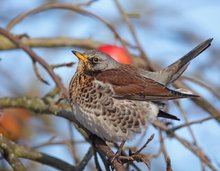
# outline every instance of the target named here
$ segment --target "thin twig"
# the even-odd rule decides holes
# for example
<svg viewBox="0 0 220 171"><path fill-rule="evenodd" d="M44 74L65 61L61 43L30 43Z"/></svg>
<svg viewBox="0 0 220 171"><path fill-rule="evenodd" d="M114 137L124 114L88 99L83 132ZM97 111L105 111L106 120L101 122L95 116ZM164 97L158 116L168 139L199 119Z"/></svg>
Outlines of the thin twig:
<svg viewBox="0 0 220 171"><path fill-rule="evenodd" d="M96 137L94 140L95 147L98 151L99 150L100 153L105 154L105 157L107 152L108 156L107 156L110 161L111 161L111 160L114 156L114 154L112 150L111 151L110 147L107 146L105 142L100 139L101 138ZM112 164L113 167L118 171L125 171L124 167L123 166L120 162L117 161L119 160L114 160Z"/></svg>
<svg viewBox="0 0 220 171"><path fill-rule="evenodd" d="M169 129L169 131L174 132L179 129L189 126L200 123L200 124L206 121L217 118L218 117L220 117L220 116L216 116L216 117L211 116L211 117L204 118L199 120L194 121L182 124L173 128Z"/></svg>
<svg viewBox="0 0 220 171"><path fill-rule="evenodd" d="M166 167L167 165L166 170L167 171L172 171L171 161L169 156L168 155L164 142L164 138L163 137L162 132L163 131L159 130L160 136L160 143L163 155L166 162Z"/></svg>
<svg viewBox="0 0 220 171"><path fill-rule="evenodd" d="M69 136L71 141L68 141L70 142L66 145L68 145L71 152L72 156L76 163L79 163L80 160L77 154L77 150L76 150L74 138L73 125L71 121L67 120L67 124L69 129Z"/></svg>
<svg viewBox="0 0 220 171"><path fill-rule="evenodd" d="M69 62L69 63L55 64L49 66L53 69L54 69L62 67L71 67L76 63L74 62Z"/></svg>
<svg viewBox="0 0 220 171"><path fill-rule="evenodd" d="M97 0L92 0L85 2L76 4L76 6L81 6L79 7L85 6L89 6L95 2L99 1Z"/></svg>
<svg viewBox="0 0 220 171"><path fill-rule="evenodd" d="M207 89L208 90L215 96L219 99L220 99L220 95L219 92L218 92L210 86L207 84L203 83L203 82L191 77L186 76L182 76L181 75L180 80L182 79L183 81L183 79L191 81Z"/></svg>
<svg viewBox="0 0 220 171"><path fill-rule="evenodd" d="M32 149L36 149L41 148L46 146L55 145L68 145L66 144L71 143L71 140L62 140L60 141L49 141L33 146L32 145ZM74 139L75 143L79 144L88 143L84 140L82 140L76 141Z"/></svg>
<svg viewBox="0 0 220 171"><path fill-rule="evenodd" d="M133 154L137 154L141 152L145 147L146 149L146 147L153 139L155 134L152 134L143 146Z"/></svg>
<svg viewBox="0 0 220 171"><path fill-rule="evenodd" d="M138 162L142 162L146 165L148 169L151 169L150 162L149 164L148 156L147 156L143 154L139 153L137 154L132 154L129 156L119 156L120 161L122 161L124 163L134 162L134 161ZM135 168L135 165L131 165L134 166Z"/></svg>
<svg viewBox="0 0 220 171"><path fill-rule="evenodd" d="M97 151L95 149L94 152L94 158L96 169L98 171L102 171L101 167L99 163Z"/></svg>
<svg viewBox="0 0 220 171"><path fill-rule="evenodd" d="M216 116L220 116L220 112L211 104L206 100L203 98L191 98L191 99L195 104L209 113L213 116L213 117L217 117L214 119L216 119L216 121L220 122L220 117L218 117ZM174 85L178 87L179 89L180 87L188 90L189 90L193 92L193 94L198 94L198 93L191 89L189 89L191 88L182 82L177 80Z"/></svg>
<svg viewBox="0 0 220 171"><path fill-rule="evenodd" d="M202 162L206 164L212 171L217 171L217 169L215 168L210 160L206 155L200 148L196 148L193 146L186 140L176 135L174 137L183 145L187 148L192 152L198 156Z"/></svg>
<svg viewBox="0 0 220 171"><path fill-rule="evenodd" d="M47 85L49 85L48 81L47 81L44 79L43 79L38 70L36 63L36 61L33 61L33 65L34 71L38 79L43 83Z"/></svg>
<svg viewBox="0 0 220 171"><path fill-rule="evenodd" d="M176 104L180 111L184 119L186 125L187 124L189 123L186 113L183 108L179 102L180 101L175 101L174 103ZM187 126L187 128L189 132L190 133L193 140L194 145L197 145L196 139L194 134L190 126Z"/></svg>
<svg viewBox="0 0 220 171"><path fill-rule="evenodd" d="M73 11L78 13L84 15L95 18L96 19L108 27L119 41L120 41L125 48L126 44L126 41L124 41L116 30L112 25L112 24L106 21L102 18L94 14L93 13L79 7L79 6L71 4L73 3L66 4L55 2L49 2L27 12L20 15L19 15L12 20L11 21L7 26L8 31L9 30L13 28L16 24L20 22L25 18L29 16L37 13L40 12L51 9L63 9Z"/></svg>
<svg viewBox="0 0 220 171"><path fill-rule="evenodd" d="M45 164L54 168L61 170L63 170L64 167L66 171L74 171L76 170L75 167L69 164L62 160L34 150L28 148L23 146L20 146L6 138L1 135L0 136L0 145L2 149L8 149L14 154L9 156L12 157L16 157L23 158L39 162L40 163ZM20 163L20 165L16 165L13 167L15 171L22 171L26 169L22 168L23 167ZM17 168L14 168L15 167Z"/></svg>
<svg viewBox="0 0 220 171"><path fill-rule="evenodd" d="M68 99L68 93L66 89L62 83L60 79L49 66L46 62L45 60L44 60L34 52L31 48L24 44L15 36L6 30L1 27L0 28L0 34L4 35L6 37L14 43L19 47L25 51L32 59L33 60L37 62L42 65L42 66L48 73L54 81L55 82L57 86L63 94L65 97L67 101Z"/></svg>
<svg viewBox="0 0 220 171"><path fill-rule="evenodd" d="M14 150L13 152L12 146L9 142L8 144L8 140L4 137L2 136L4 135L0 134L0 153L2 153L5 158L13 169L15 171L24 171L26 170L24 166L20 160L19 160L17 155L16 155Z"/></svg>
<svg viewBox="0 0 220 171"><path fill-rule="evenodd" d="M105 43L103 42L99 42L89 38L87 39L79 39L66 37L62 37L44 38L40 38L42 37L36 38L22 38L18 37L21 42L30 47L40 48L41 47L45 48L64 47L76 47L88 49L94 49L98 47L103 44ZM0 46L0 50L4 50L17 49L18 47L11 42L6 38L2 36L0 36L0 40L1 42Z"/></svg>
<svg viewBox="0 0 220 171"><path fill-rule="evenodd" d="M120 156L123 149L124 143L125 145L126 140L123 140L119 146L119 147L113 158L111 159L111 163L113 163L116 158L116 161L119 156Z"/></svg>
<svg viewBox="0 0 220 171"><path fill-rule="evenodd" d="M21 107L26 108L32 111L36 114L46 114L58 116L66 119L73 122L80 126L81 127L76 127L78 130L84 137L88 142L89 140L89 136L91 133L82 126L78 122L74 117L74 116L73 112L62 110L55 105L53 104L45 104L43 100L43 99L35 97L34 98L30 97L20 97L16 98L0 98L0 105L2 108L13 107ZM110 147L101 139L95 136L96 137L94 142L95 146L99 153L101 153L107 157L110 161L113 158L114 154ZM125 170L122 164L115 160L112 164L115 169L119 171L123 171Z"/></svg>
<svg viewBox="0 0 220 171"><path fill-rule="evenodd" d="M91 146L87 152L82 160L78 165L76 168L76 170L80 171L84 170L85 166L87 165L93 154L93 147Z"/></svg>
<svg viewBox="0 0 220 171"><path fill-rule="evenodd" d="M101 153L99 153L99 155L101 158L103 163L106 170L106 171L110 171L110 165L108 160L107 160L106 156L105 156Z"/></svg>
<svg viewBox="0 0 220 171"><path fill-rule="evenodd" d="M188 142L188 141L180 137L173 132L172 135L172 137L176 139L178 141L188 149L194 154L208 166L210 166L208 167L214 171L218 171L217 170L213 165L206 155L201 149L195 148L193 144ZM164 131L169 132L169 128L164 124L158 121L154 121L153 124L155 126L159 128Z"/></svg>
<svg viewBox="0 0 220 171"><path fill-rule="evenodd" d="M140 57L142 58L146 65L146 68L149 70L153 70L152 65L151 67L150 62L141 45L136 35L134 28L129 19L128 15L126 14L118 1L119 0L114 0L115 3L122 16L124 20L127 25L130 32L133 37L134 40L140 53Z"/></svg>

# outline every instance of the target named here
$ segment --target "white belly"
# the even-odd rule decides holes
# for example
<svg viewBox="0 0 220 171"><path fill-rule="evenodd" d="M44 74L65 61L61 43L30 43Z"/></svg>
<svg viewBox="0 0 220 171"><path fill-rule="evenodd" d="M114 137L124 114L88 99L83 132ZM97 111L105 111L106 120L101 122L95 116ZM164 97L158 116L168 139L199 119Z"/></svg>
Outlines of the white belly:
<svg viewBox="0 0 220 171"><path fill-rule="evenodd" d="M107 119L107 120L103 118L105 117L101 115L97 118L92 111L85 110L76 104L74 106L75 110L73 110L76 118L84 127L94 134L105 140L111 141L115 142L124 140L129 139L134 136L135 132L142 132L142 131L148 124L150 120L154 119L157 115L159 110L157 106L157 105L154 104L149 102L134 102L137 103L137 112L139 112L140 117L144 118L145 122L146 120L145 125L143 125L139 128L137 130L126 128L128 129L127 133L123 132L119 127L113 125L111 121ZM121 100L116 100L114 105L118 105L120 102L120 105L130 105L125 103L127 103L128 102ZM126 113L123 113L123 116L126 117ZM144 105L145 106L147 107L145 109ZM141 106L141 111L140 109Z"/></svg>

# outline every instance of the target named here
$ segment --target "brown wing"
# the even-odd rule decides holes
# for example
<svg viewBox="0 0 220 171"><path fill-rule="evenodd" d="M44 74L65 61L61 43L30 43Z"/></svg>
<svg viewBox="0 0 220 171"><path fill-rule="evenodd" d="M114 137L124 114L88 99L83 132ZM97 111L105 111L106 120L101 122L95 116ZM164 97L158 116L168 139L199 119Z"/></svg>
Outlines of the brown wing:
<svg viewBox="0 0 220 171"><path fill-rule="evenodd" d="M96 79L105 83L110 83L112 86L115 93L114 97L117 98L122 99L139 100L143 101L144 100L158 101L163 100L167 100L179 98L192 97L193 95L184 94L179 92L175 91L169 89L163 85L151 79L142 76L136 72L136 69L131 66L127 65L122 65L122 66L116 69L107 70L101 73L97 74Z"/></svg>

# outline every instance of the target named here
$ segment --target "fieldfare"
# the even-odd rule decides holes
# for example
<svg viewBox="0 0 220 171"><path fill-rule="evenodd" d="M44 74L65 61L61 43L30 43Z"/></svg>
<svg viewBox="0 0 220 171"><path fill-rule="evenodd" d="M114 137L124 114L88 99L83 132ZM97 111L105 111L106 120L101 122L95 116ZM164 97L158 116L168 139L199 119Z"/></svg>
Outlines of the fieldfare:
<svg viewBox="0 0 220 171"><path fill-rule="evenodd" d="M164 112L162 102L168 100L183 98L190 98L198 96L185 91L170 90L167 85L175 81L186 69L189 64L189 62L210 46L212 39L208 39L196 47L187 54L163 70L156 72L145 71L126 64L120 64L108 55L97 50L89 50L83 53L72 51L79 60L77 70L70 83L69 88L69 93L70 103L74 112L75 116L79 123L83 125L87 129L94 134L105 140L113 142L122 141L129 139L136 133L140 133L150 122L157 117L163 117L176 120L180 120L175 116Z"/></svg>

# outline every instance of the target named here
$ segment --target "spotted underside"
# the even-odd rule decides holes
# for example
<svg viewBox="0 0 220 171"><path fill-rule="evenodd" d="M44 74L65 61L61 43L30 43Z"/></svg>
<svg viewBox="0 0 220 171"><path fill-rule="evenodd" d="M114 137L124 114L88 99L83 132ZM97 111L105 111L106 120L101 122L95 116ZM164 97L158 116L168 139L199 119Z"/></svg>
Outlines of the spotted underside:
<svg viewBox="0 0 220 171"><path fill-rule="evenodd" d="M158 113L158 107L154 104L150 102L142 101L126 100L118 99L114 98L114 92L109 84L107 84L89 77L90 76L76 74L70 84L71 88L70 97L76 119L86 128L92 132L100 137L109 141L120 141L131 138L134 133L140 133L147 124L148 120L156 117ZM81 85L80 87L76 85ZM90 81L87 80L90 79Z"/></svg>

